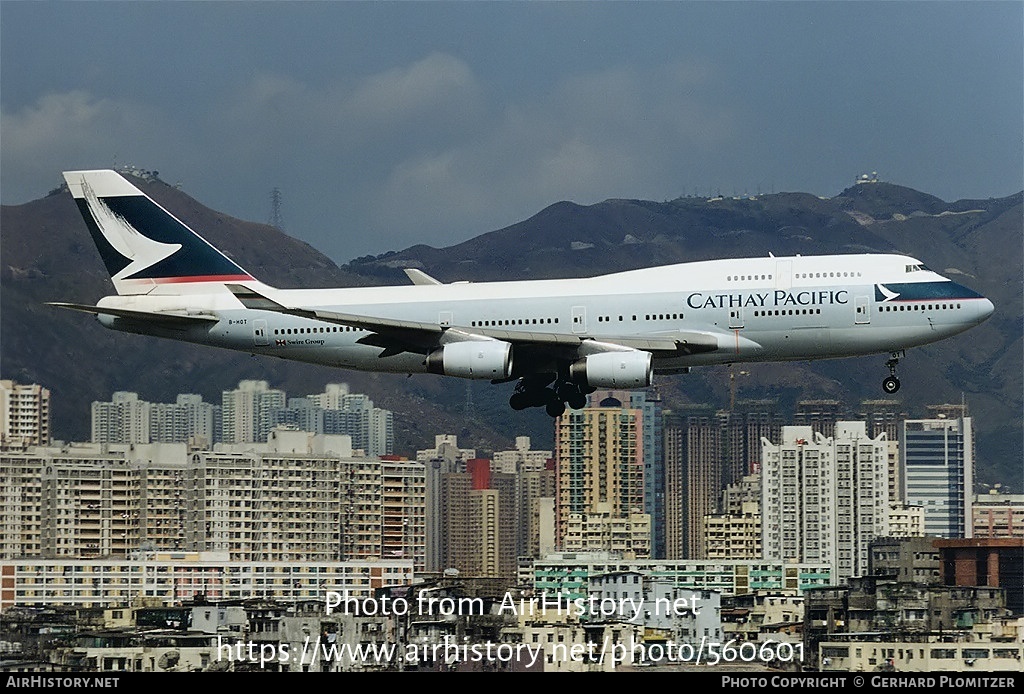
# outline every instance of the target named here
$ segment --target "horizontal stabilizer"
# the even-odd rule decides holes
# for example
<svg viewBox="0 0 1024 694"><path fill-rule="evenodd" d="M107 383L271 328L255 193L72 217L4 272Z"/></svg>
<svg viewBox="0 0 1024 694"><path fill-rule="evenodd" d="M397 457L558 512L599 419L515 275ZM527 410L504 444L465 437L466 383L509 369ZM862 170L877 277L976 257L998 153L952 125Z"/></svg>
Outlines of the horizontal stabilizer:
<svg viewBox="0 0 1024 694"><path fill-rule="evenodd" d="M263 295L242 285L228 283L226 286L239 302L246 308L250 309L286 312L286 308Z"/></svg>
<svg viewBox="0 0 1024 694"><path fill-rule="evenodd" d="M220 318L207 314L186 314L170 312L151 312L60 302L47 302L47 305L99 315L106 315L173 326L199 325L218 322Z"/></svg>

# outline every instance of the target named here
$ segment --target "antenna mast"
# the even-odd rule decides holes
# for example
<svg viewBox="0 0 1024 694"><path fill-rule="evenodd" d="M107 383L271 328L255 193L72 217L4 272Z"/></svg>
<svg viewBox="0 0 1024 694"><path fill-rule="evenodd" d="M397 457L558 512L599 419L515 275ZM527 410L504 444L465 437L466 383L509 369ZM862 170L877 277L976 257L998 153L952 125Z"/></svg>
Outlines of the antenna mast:
<svg viewBox="0 0 1024 694"><path fill-rule="evenodd" d="M268 224L282 231L284 230L283 221L281 210L282 206L282 197L279 188L275 187L271 192L271 208L270 215L268 219Z"/></svg>

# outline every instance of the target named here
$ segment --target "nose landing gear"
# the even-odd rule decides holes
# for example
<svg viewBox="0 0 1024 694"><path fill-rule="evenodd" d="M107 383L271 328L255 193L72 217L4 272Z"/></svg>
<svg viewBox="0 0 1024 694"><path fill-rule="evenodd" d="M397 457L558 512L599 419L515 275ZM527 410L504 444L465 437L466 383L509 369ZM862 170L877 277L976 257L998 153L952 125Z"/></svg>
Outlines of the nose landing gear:
<svg viewBox="0 0 1024 694"><path fill-rule="evenodd" d="M882 385L884 392L891 395L897 392L900 388L900 381L896 374L896 367L901 357L906 354L903 352L892 352L886 364L890 371L890 375L884 379Z"/></svg>

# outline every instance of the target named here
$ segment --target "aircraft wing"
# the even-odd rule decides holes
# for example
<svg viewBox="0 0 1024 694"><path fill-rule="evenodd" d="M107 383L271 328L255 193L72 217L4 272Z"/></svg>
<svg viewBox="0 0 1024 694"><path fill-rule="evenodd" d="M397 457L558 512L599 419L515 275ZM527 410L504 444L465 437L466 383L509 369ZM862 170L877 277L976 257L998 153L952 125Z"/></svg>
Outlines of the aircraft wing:
<svg viewBox="0 0 1024 694"><path fill-rule="evenodd" d="M246 308L266 310L353 327L373 333L359 341L395 351L420 351L435 346L443 334L448 342L488 338L512 343L551 347L577 348L586 341L594 343L591 338L574 334L532 330L513 330L491 327L442 326L436 323L383 318L344 313L312 308L292 308L284 306L257 292L241 285L227 284L228 288ZM665 356L672 354L696 354L718 350L720 342L716 334L706 331L675 331L668 334L641 337L631 336L614 337L600 336L600 342L627 348L660 353Z"/></svg>
<svg viewBox="0 0 1024 694"><path fill-rule="evenodd" d="M219 321L218 317L208 314L193 314L173 312L150 312L62 302L47 302L47 305L99 315L108 315L122 318L139 320L164 325L168 327L182 327L214 323Z"/></svg>

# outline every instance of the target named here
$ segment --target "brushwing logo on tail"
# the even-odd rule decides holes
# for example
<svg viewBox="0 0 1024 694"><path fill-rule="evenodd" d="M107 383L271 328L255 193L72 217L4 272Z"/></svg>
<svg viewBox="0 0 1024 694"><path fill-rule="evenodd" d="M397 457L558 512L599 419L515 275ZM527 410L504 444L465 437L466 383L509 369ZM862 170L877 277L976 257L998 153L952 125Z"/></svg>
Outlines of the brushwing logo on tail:
<svg viewBox="0 0 1024 694"><path fill-rule="evenodd" d="M254 281L253 277L190 228L114 170L64 171L65 179L118 293L122 295L153 294L174 294L182 291L165 285L188 285L186 292L205 291L204 284L231 281Z"/></svg>
<svg viewBox="0 0 1024 694"><path fill-rule="evenodd" d="M183 245L176 243L164 243L153 240L143 235L121 216L117 214L103 201L97 197L89 184L83 179L81 184L85 200L91 213L106 239L114 250L131 262L111 277L115 280L125 279L169 257L181 249Z"/></svg>

